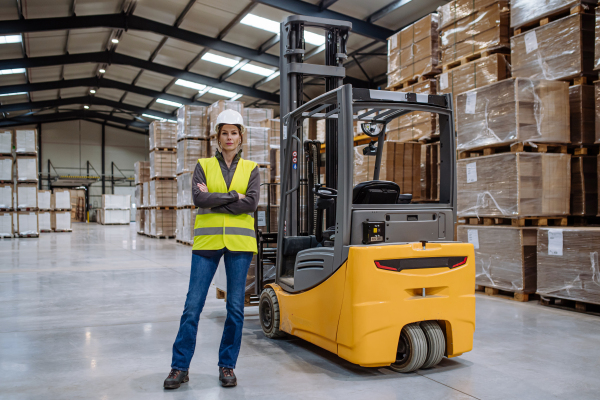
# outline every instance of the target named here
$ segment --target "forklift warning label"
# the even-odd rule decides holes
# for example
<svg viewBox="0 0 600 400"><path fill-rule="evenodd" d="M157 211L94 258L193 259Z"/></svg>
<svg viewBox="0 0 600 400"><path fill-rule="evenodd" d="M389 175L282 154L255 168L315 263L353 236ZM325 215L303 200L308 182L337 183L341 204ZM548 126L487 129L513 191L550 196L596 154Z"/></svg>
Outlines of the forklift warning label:
<svg viewBox="0 0 600 400"><path fill-rule="evenodd" d="M473 245L475 249L479 249L479 243L478 234L478 230L474 229L468 229L468 243L473 244Z"/></svg>
<svg viewBox="0 0 600 400"><path fill-rule="evenodd" d="M548 255L563 256L563 234L562 230L556 229L548 229Z"/></svg>

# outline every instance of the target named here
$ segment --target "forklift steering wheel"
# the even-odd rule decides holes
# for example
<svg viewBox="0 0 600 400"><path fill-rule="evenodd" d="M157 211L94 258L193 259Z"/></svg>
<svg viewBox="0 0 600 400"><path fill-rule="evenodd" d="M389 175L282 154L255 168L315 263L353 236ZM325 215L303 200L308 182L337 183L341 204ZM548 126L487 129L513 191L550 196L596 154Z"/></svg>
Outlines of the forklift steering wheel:
<svg viewBox="0 0 600 400"><path fill-rule="evenodd" d="M314 188L313 191L317 197L321 198L322 199L333 199L337 197L337 190L325 187L321 187L317 188Z"/></svg>

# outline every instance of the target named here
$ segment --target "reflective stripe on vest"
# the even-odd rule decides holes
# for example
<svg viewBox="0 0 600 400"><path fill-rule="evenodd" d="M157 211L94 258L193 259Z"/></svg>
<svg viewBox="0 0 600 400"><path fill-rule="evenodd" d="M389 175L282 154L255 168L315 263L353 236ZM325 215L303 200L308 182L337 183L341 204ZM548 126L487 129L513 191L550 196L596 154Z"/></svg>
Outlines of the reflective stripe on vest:
<svg viewBox="0 0 600 400"><path fill-rule="evenodd" d="M194 229L194 241L193 250L218 250L224 248L234 251L244 251L257 253L253 213L236 215L220 213L216 213L209 209L200 209L197 214ZM206 186L210 192L226 193L233 190L241 194L246 194L251 173L258 164L240 158L230 185L228 189L222 173L218 158L211 158L198 160L202 167L206 178Z"/></svg>

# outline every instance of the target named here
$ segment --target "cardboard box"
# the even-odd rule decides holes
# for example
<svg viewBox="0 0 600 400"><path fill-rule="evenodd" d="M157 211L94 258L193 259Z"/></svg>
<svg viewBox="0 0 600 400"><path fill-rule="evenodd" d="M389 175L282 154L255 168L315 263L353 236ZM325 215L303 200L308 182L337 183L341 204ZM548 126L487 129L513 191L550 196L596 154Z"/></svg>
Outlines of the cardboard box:
<svg viewBox="0 0 600 400"><path fill-rule="evenodd" d="M439 20L438 15L433 13L426 16L391 36L388 40L388 55L395 53L402 49L404 49L429 37L433 37L437 40L438 35L437 32Z"/></svg>
<svg viewBox="0 0 600 400"><path fill-rule="evenodd" d="M47 190L38 190L38 208L41 210L50 210L52 209L51 204L51 191Z"/></svg>
<svg viewBox="0 0 600 400"><path fill-rule="evenodd" d="M13 237L14 233L13 226L13 212L0 212L0 238L9 238Z"/></svg>
<svg viewBox="0 0 600 400"><path fill-rule="evenodd" d="M194 206L192 187L193 173L184 173L177 176L177 207Z"/></svg>
<svg viewBox="0 0 600 400"><path fill-rule="evenodd" d="M139 233L143 234L144 232L145 222L145 218L146 210L140 209L136 209L136 232Z"/></svg>
<svg viewBox="0 0 600 400"><path fill-rule="evenodd" d="M270 128L248 127L245 134L243 135L242 152L242 157L245 159L250 160L262 165L269 164L270 140Z"/></svg>
<svg viewBox="0 0 600 400"><path fill-rule="evenodd" d="M60 232L68 232L72 231L71 218L71 212L67 211L53 211L49 214L51 214L51 227L53 231Z"/></svg>
<svg viewBox="0 0 600 400"><path fill-rule="evenodd" d="M38 182L38 172L37 157L17 156L16 161L16 167L17 181L22 182Z"/></svg>
<svg viewBox="0 0 600 400"><path fill-rule="evenodd" d="M600 143L600 81L596 81L594 86L595 94L595 143Z"/></svg>
<svg viewBox="0 0 600 400"><path fill-rule="evenodd" d="M177 204L177 181L173 179L174 180L154 180L150 181L149 187L150 193L149 197L150 203L150 207L168 207L170 206L175 207Z"/></svg>
<svg viewBox="0 0 600 400"><path fill-rule="evenodd" d="M0 156L0 181L13 181L13 157L11 156Z"/></svg>
<svg viewBox="0 0 600 400"><path fill-rule="evenodd" d="M153 236L175 236L176 224L176 210L172 210L150 209L150 230L149 234Z"/></svg>
<svg viewBox="0 0 600 400"><path fill-rule="evenodd" d="M154 150L150 152L149 159L150 157L150 178L176 178L177 156L175 151Z"/></svg>
<svg viewBox="0 0 600 400"><path fill-rule="evenodd" d="M0 209L7 210L12 210L14 206L13 204L14 200L13 193L13 184L7 183L0 183Z"/></svg>
<svg viewBox="0 0 600 400"><path fill-rule="evenodd" d="M421 193L421 200L428 200L439 201L439 151L440 147L439 142L434 143L421 145L421 169L420 173Z"/></svg>
<svg viewBox="0 0 600 400"><path fill-rule="evenodd" d="M570 8L580 4L584 4L586 8L596 4L597 0L548 0L533 2L530 0L511 0L511 28L518 28L524 26L537 24L539 20L549 16L555 15L562 12L568 12Z"/></svg>
<svg viewBox="0 0 600 400"><path fill-rule="evenodd" d="M176 210L176 231L175 233L176 239L184 242L189 244L193 244L194 238L194 231L195 219L197 210L190 208L185 208Z"/></svg>
<svg viewBox="0 0 600 400"><path fill-rule="evenodd" d="M496 0L454 0L437 8L437 12L439 16L439 24L438 29L441 30L455 22L460 20L498 1Z"/></svg>
<svg viewBox="0 0 600 400"><path fill-rule="evenodd" d="M13 145L13 134L12 130L0 129L0 154L12 155Z"/></svg>
<svg viewBox="0 0 600 400"><path fill-rule="evenodd" d="M442 50L447 49L462 42L473 41L475 37L489 31L496 30L496 32L502 32L498 37L508 38L509 30L509 6L508 1L500 1L486 7L478 9L475 13L471 14L444 27L440 32L440 45ZM509 43L505 40L504 44Z"/></svg>
<svg viewBox="0 0 600 400"><path fill-rule="evenodd" d="M455 109L457 124L457 148L462 151L481 147L527 141L535 142L568 143L570 139L569 93L568 82L534 80L521 78L502 81L466 92L458 95Z"/></svg>
<svg viewBox="0 0 600 400"><path fill-rule="evenodd" d="M149 150L160 149L176 149L177 133L177 124L170 122L155 121L150 124L149 133Z"/></svg>
<svg viewBox="0 0 600 400"><path fill-rule="evenodd" d="M28 183L18 183L17 186L17 203L16 207L19 209L24 209L28 208L37 209L37 185Z"/></svg>
<svg viewBox="0 0 600 400"><path fill-rule="evenodd" d="M428 139L434 136L436 132L436 114L424 112L412 112L401 117L395 119L388 123L386 134L387 140L396 141L414 141L424 139ZM422 94L436 94L437 82L433 79L429 79L412 85L400 90L402 92L408 92Z"/></svg>
<svg viewBox="0 0 600 400"><path fill-rule="evenodd" d="M142 206L145 207L149 207L150 205L150 182L144 182L142 186Z"/></svg>
<svg viewBox="0 0 600 400"><path fill-rule="evenodd" d="M263 183L267 183L271 181L270 174L271 170L270 167L259 167L260 184L261 182L259 197L259 205L264 205L268 204L268 197L269 185L262 185Z"/></svg>
<svg viewBox="0 0 600 400"><path fill-rule="evenodd" d="M441 50L441 57L440 64L444 65L459 60L463 58L480 52L486 50L509 49L510 46L508 22L500 24L496 27L487 31L475 35L471 38Z"/></svg>
<svg viewBox="0 0 600 400"><path fill-rule="evenodd" d="M571 162L571 214L579 216L594 216L598 214L598 177L597 156L573 156Z"/></svg>
<svg viewBox="0 0 600 400"><path fill-rule="evenodd" d="M273 148L279 148L280 144L280 120L278 119L270 119L269 143L272 149Z"/></svg>
<svg viewBox="0 0 600 400"><path fill-rule="evenodd" d="M255 217L257 228L263 231L263 233L267 232L272 233L278 231L278 219L279 205L272 205L268 208L266 204L264 205L259 205L257 210L255 214Z"/></svg>
<svg viewBox="0 0 600 400"><path fill-rule="evenodd" d="M537 251L537 228L526 228L502 226L479 226L457 225L457 241L474 244L475 250L476 284L514 292L527 293L535 293L537 281L537 265L536 261Z"/></svg>
<svg viewBox="0 0 600 400"><path fill-rule="evenodd" d="M243 108L243 115L244 125L247 127L255 127L270 128L271 123L270 120L273 119L273 109L269 108Z"/></svg>
<svg viewBox="0 0 600 400"><path fill-rule="evenodd" d="M131 209L131 195L112 195L102 194L102 200L101 207L104 209Z"/></svg>
<svg viewBox="0 0 600 400"><path fill-rule="evenodd" d="M567 154L527 153L504 153L494 155L462 159L457 162L457 180L458 184L457 211L459 217L501 217L554 216L568 215L570 211L571 173L571 156Z"/></svg>
<svg viewBox="0 0 600 400"><path fill-rule="evenodd" d="M537 293L543 296L566 299L596 304L600 304L600 285L598 285L598 270L599 266L598 251L598 243L600 243L600 228L544 228L538 228L537 251Z"/></svg>
<svg viewBox="0 0 600 400"><path fill-rule="evenodd" d="M37 130L33 129L27 130L21 130L17 129L19 130L15 130L15 139L14 137L15 153L18 154L33 154L37 153Z"/></svg>
<svg viewBox="0 0 600 400"><path fill-rule="evenodd" d="M51 198L51 208L54 210L70 210L72 207L70 196L70 191L67 189L54 189Z"/></svg>
<svg viewBox="0 0 600 400"><path fill-rule="evenodd" d="M590 145L594 143L595 139L595 92L594 86L584 85L569 86L570 120L570 140L571 144L580 145Z"/></svg>
<svg viewBox="0 0 600 400"><path fill-rule="evenodd" d="M177 141L186 138L206 139L210 136L208 124L208 107L185 105L178 109L177 114Z"/></svg>
<svg viewBox="0 0 600 400"><path fill-rule="evenodd" d="M150 219L151 214L150 209L145 209L144 212L144 232L146 235L150 235L151 230L150 227L151 226Z"/></svg>
<svg viewBox="0 0 600 400"><path fill-rule="evenodd" d="M136 208L137 207L143 207L143 184L137 184L135 188L134 199Z"/></svg>
<svg viewBox="0 0 600 400"><path fill-rule="evenodd" d="M550 80L569 79L581 76L594 76L594 52L595 16L590 14L574 14L521 34L511 37L512 76L536 79L546 79Z"/></svg>
<svg viewBox="0 0 600 400"><path fill-rule="evenodd" d="M187 139L183 139L177 142L177 162L176 173L179 174L187 172L194 172L200 158L206 158L208 155L209 142L205 140Z"/></svg>
<svg viewBox="0 0 600 400"><path fill-rule="evenodd" d="M139 161L134 164L134 173L135 185L139 184L150 181L150 161Z"/></svg>

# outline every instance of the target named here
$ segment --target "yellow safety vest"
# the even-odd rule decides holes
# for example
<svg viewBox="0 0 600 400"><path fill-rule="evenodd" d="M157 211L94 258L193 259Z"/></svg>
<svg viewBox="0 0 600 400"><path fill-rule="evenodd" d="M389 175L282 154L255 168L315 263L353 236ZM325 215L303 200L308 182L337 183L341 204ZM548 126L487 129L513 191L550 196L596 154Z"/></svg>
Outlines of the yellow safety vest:
<svg viewBox="0 0 600 400"><path fill-rule="evenodd" d="M240 251L257 253L257 246L254 223L254 218L252 214L244 214L236 215L221 213L214 213L209 209L199 209L195 221L193 250L217 250L225 248L231 251ZM227 186L217 157L198 159L204 171L206 179L206 185L209 192L227 193L232 190L245 195L251 174L257 163L240 158L229 188Z"/></svg>

